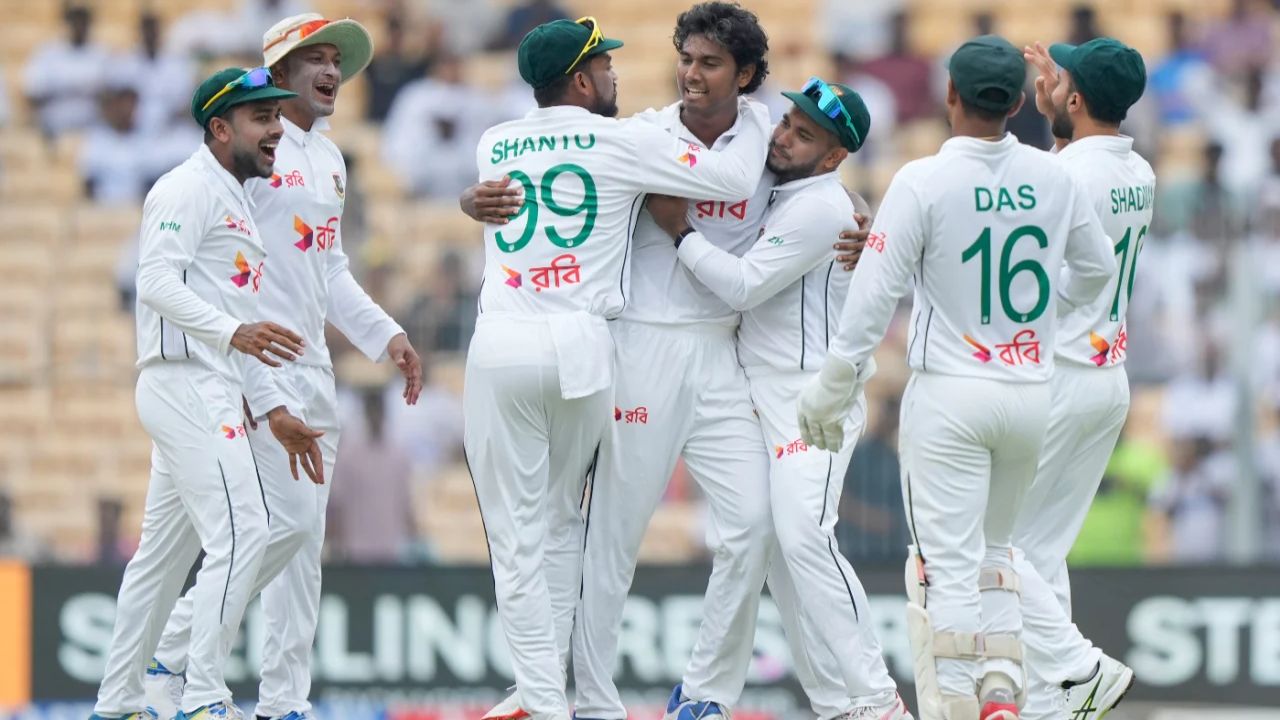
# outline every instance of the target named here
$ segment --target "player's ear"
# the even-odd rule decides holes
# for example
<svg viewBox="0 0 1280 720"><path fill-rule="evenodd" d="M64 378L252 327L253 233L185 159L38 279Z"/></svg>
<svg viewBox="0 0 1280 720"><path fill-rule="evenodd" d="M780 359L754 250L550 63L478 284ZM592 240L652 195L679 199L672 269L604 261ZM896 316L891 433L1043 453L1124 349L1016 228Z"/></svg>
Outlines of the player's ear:
<svg viewBox="0 0 1280 720"><path fill-rule="evenodd" d="M824 156L822 163L822 169L830 171L836 168L847 158L849 154L848 150L841 145L835 144L833 148Z"/></svg>
<svg viewBox="0 0 1280 720"><path fill-rule="evenodd" d="M1020 92L1016 101L1011 109L1007 113L1006 117L1012 117L1020 111L1025 102L1026 96L1025 92Z"/></svg>
<svg viewBox="0 0 1280 720"><path fill-rule="evenodd" d="M737 74L737 86L740 91L750 84L754 78L757 71L757 65L752 63L738 69Z"/></svg>
<svg viewBox="0 0 1280 720"><path fill-rule="evenodd" d="M208 124L208 130L215 140L221 143L229 143L233 135L233 131L230 120L230 112L225 115L221 115L211 118Z"/></svg>

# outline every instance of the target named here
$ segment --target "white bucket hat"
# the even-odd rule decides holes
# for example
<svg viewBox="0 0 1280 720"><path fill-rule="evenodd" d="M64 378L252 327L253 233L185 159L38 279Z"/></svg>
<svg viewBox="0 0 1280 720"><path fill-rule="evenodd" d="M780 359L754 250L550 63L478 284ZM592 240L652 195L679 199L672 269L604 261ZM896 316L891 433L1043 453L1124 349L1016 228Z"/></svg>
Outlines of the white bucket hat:
<svg viewBox="0 0 1280 720"><path fill-rule="evenodd" d="M340 70L342 83L349 80L365 69L372 59L373 47L371 36L361 24L352 19L328 20L318 13L305 13L283 19L270 28L263 36L264 66L271 68L289 53L297 48L320 44L331 44L336 46L341 54Z"/></svg>

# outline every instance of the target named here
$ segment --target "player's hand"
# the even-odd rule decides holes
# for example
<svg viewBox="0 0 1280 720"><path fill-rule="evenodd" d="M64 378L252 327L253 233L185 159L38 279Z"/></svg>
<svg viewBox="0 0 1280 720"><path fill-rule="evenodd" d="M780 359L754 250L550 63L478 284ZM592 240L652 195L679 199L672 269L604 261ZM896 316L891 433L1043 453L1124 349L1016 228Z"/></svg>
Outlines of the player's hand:
<svg viewBox="0 0 1280 720"><path fill-rule="evenodd" d="M309 427L300 419L290 414L285 407L281 405L268 413L269 425L272 433L288 453L291 473L295 480L299 480L298 463L314 484L324 484L322 455L317 441L324 433Z"/></svg>
<svg viewBox="0 0 1280 720"><path fill-rule="evenodd" d="M1032 46L1024 46L1024 58L1030 63L1036 67L1039 73L1035 81L1036 95L1036 109L1047 119L1052 123L1056 114L1051 96L1060 82L1059 72L1055 63L1042 43L1038 41Z"/></svg>
<svg viewBox="0 0 1280 720"><path fill-rule="evenodd" d="M256 421L254 418L246 397L242 396L243 409L246 425L252 430L256 430L258 426Z"/></svg>
<svg viewBox="0 0 1280 720"><path fill-rule="evenodd" d="M646 205L656 224L670 236L674 238L690 227L687 220L688 204L688 199L656 194L651 194L647 196Z"/></svg>
<svg viewBox="0 0 1280 720"><path fill-rule="evenodd" d="M422 388L422 368L420 358L410 343L406 334L400 333L391 339L387 347L387 353L405 378L405 387L402 395L408 405L416 404Z"/></svg>
<svg viewBox="0 0 1280 720"><path fill-rule="evenodd" d="M520 211L524 203L524 186L518 183L512 186L510 176L505 176L501 180L484 182L468 187L459 198L460 207L465 214L478 221L493 224L507 224L510 218Z"/></svg>
<svg viewBox="0 0 1280 720"><path fill-rule="evenodd" d="M305 343L302 337L296 333L273 323L263 322L242 324L235 332L230 343L233 348L257 359L270 367L280 367L281 363L272 358L268 353L286 361L292 361L302 354Z"/></svg>
<svg viewBox="0 0 1280 720"><path fill-rule="evenodd" d="M844 444L844 422L855 404L864 384L876 371L874 359L869 357L859 368L840 358L829 353L818 376L803 389L798 400L797 415L802 440L807 445L837 453Z"/></svg>
<svg viewBox="0 0 1280 720"><path fill-rule="evenodd" d="M841 264L844 271L851 271L855 269L866 243L870 227L870 217L861 213L855 213L854 218L858 226L858 230L845 230L839 236L839 240L832 247L840 253L836 257L836 262Z"/></svg>

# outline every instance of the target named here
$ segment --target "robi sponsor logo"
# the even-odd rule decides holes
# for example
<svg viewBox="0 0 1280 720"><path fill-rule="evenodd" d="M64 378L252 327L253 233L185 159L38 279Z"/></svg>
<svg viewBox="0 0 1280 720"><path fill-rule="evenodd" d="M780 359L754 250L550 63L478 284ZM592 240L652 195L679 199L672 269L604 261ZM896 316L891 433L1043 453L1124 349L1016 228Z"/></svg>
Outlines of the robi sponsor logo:
<svg viewBox="0 0 1280 720"><path fill-rule="evenodd" d="M300 216L294 215L294 230L301 238L293 245L305 253L315 244L318 252L326 250L336 245L336 233L339 217L330 217L325 224L312 228Z"/></svg>
<svg viewBox="0 0 1280 720"><path fill-rule="evenodd" d="M223 436L227 439L234 439L238 437L246 437L246 432L243 424L238 424L233 426L226 425L222 425L220 429Z"/></svg>
<svg viewBox="0 0 1280 720"><path fill-rule="evenodd" d="M224 218L224 226L229 229L243 234L251 237L252 233L248 226L247 220L234 218L227 214Z"/></svg>
<svg viewBox="0 0 1280 720"><path fill-rule="evenodd" d="M263 265L262 261L255 267L250 264L241 252L237 251L235 261L237 273L229 277L233 284L241 288L246 287L252 281L252 292L257 293L260 289Z"/></svg>
<svg viewBox="0 0 1280 720"><path fill-rule="evenodd" d="M802 439L797 439L790 442L786 445L776 445L774 449L776 458L780 458L808 451L809 447Z"/></svg>
<svg viewBox="0 0 1280 720"><path fill-rule="evenodd" d="M742 200L735 203L731 203L723 201L702 201L695 204L696 219L715 219L724 220L727 216L740 221L745 219L748 207L748 200Z"/></svg>
<svg viewBox="0 0 1280 720"><path fill-rule="evenodd" d="M697 153L702 149L698 146L693 144L688 144L688 150L677 158L677 160L691 168L695 167L697 163Z"/></svg>

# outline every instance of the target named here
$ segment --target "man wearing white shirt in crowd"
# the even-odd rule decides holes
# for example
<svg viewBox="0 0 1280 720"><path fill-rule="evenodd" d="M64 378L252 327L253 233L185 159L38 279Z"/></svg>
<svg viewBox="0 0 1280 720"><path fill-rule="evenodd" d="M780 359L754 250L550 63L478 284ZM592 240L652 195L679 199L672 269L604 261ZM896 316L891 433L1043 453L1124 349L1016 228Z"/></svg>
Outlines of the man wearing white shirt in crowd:
<svg viewBox="0 0 1280 720"><path fill-rule="evenodd" d="M127 204L141 201L146 191L156 179L185 159L192 144L198 142L198 134L186 126L172 130L161 140L153 133L147 131L137 122L138 94L132 86L119 80L113 80L107 83L113 87L101 91L101 122L86 131L80 148L79 167L89 195L96 202L106 204Z"/></svg>
<svg viewBox="0 0 1280 720"><path fill-rule="evenodd" d="M68 38L49 41L38 48L28 62L24 75L25 94L35 109L42 129L48 135L55 136L67 131L84 129L96 115L96 96L101 87L110 56L105 48L89 41L93 13L88 6L76 4L67 6L64 16L68 32Z"/></svg>
<svg viewBox="0 0 1280 720"><path fill-rule="evenodd" d="M712 244L687 222L687 200L651 196L647 203L656 223L674 238L679 260L714 294L743 315L736 342L769 453L769 497L781 557L773 563L769 585L803 588L789 612L801 612L807 622L788 625L788 633L798 627L802 637L788 639L809 655L834 657L850 707L839 716L844 720L898 720L910 717L886 668L865 591L848 561L838 552L834 533L844 476L854 449L852 440L835 454L808 447L801 440L793 400L820 368L849 283L849 274L837 269L830 240L854 225L854 205L835 171L851 152L857 152L869 134L870 116L859 95L848 87L812 78L800 92L781 93L794 104L773 132L766 166L776 177L756 243L740 257ZM865 418L865 400L858 399L858 409L846 423L851 439L860 435Z"/></svg>
<svg viewBox="0 0 1280 720"><path fill-rule="evenodd" d="M294 483L289 476L288 459L281 447L254 424L273 408L283 405L320 431L325 474L331 477L340 433L334 373L323 330L328 320L372 361L392 359L405 377L404 402L414 404L421 389L420 361L401 328L365 293L352 276L343 246L342 220L347 181L346 167L337 146L324 134L341 84L360 74L372 57L372 42L365 28L351 19L330 21L317 14L303 14L276 22L263 36L264 62L282 87L298 93L282 105L284 135L279 146L273 175L246 186L255 204L254 216L269 254L265 270L274 280L261 294L262 316L299 328L309 353L289 367L272 372L273 382L246 392L253 455L261 477L263 498L271 515L271 537L253 589L262 591L267 628L257 714L260 718L310 718L310 660L320 603L322 546L329 486ZM149 672L149 697L160 706L181 686L180 674L187 663L191 606L185 599L174 611Z"/></svg>
<svg viewBox="0 0 1280 720"><path fill-rule="evenodd" d="M512 117L494 117L490 104L477 89L465 82L461 58L446 52L434 58L428 77L409 82L399 91L388 112L383 134L382 158L397 173L408 190L418 197L454 197L475 180L474 145L488 126Z"/></svg>
<svg viewBox="0 0 1280 720"><path fill-rule="evenodd" d="M162 46L160 18L152 13L144 13L139 20L140 46L131 52L116 59L116 68L111 74L128 80L139 95L138 125L150 131L166 132L181 119L195 79L195 67L187 55Z"/></svg>

